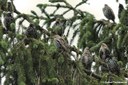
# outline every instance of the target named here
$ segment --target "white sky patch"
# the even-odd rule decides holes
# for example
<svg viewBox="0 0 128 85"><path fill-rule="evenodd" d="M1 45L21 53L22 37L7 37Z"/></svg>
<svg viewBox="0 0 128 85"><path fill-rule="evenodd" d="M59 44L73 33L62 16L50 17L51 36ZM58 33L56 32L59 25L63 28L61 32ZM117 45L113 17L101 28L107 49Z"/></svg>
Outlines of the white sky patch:
<svg viewBox="0 0 128 85"><path fill-rule="evenodd" d="M97 20L98 18L98 20L101 19L106 19L103 14L102 9L104 6L104 4L108 4L113 10L115 14L116 20L114 21L118 22L118 18L117 16L118 10L118 6L120 2L121 4L125 5L125 1L123 0L119 0L119 3L117 3L116 0L88 0L87 4L86 3L79 7L77 8L84 11L87 11L95 16ZM31 10L35 10L37 13L41 14L40 10L38 10L40 9L35 6L40 3L46 4L44 3L49 3L48 1L50 0L14 0L14 3L16 7L20 12L25 13L30 13ZM73 7L81 1L79 0L67 0L67 2L71 4ZM68 17L72 16L72 12L71 12L65 16L70 16ZM48 11L50 12L54 9L49 8ZM90 5L88 5L89 2ZM62 12L60 11L59 11L60 13Z"/></svg>
<svg viewBox="0 0 128 85"><path fill-rule="evenodd" d="M19 11L23 13L30 13L31 10L35 10L40 13L39 7L38 9L36 6L36 5L43 2L44 1L46 0L14 0L14 3L18 11Z"/></svg>

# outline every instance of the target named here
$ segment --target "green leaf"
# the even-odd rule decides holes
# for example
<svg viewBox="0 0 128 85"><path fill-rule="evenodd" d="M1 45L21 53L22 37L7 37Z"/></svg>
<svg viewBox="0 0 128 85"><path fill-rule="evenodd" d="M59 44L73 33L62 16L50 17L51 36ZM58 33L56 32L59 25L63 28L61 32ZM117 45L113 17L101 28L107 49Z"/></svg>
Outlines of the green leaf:
<svg viewBox="0 0 128 85"><path fill-rule="evenodd" d="M26 85L25 82L22 81L18 84L21 85Z"/></svg>
<svg viewBox="0 0 128 85"><path fill-rule="evenodd" d="M32 10L31 11L31 12L33 15L38 16L36 12Z"/></svg>
<svg viewBox="0 0 128 85"><path fill-rule="evenodd" d="M0 65L3 65L4 63L3 59L0 57Z"/></svg>
<svg viewBox="0 0 128 85"><path fill-rule="evenodd" d="M64 61L64 57L62 56L61 55L58 59L58 63L62 64Z"/></svg>
<svg viewBox="0 0 128 85"><path fill-rule="evenodd" d="M15 30L15 23L11 23L10 26L11 26L11 30Z"/></svg>
<svg viewBox="0 0 128 85"><path fill-rule="evenodd" d="M52 84L56 84L60 81L56 78L50 78L52 79L48 79L48 82Z"/></svg>
<svg viewBox="0 0 128 85"><path fill-rule="evenodd" d="M7 49L8 47L8 45L6 41L4 40L3 39L0 43L1 48Z"/></svg>
<svg viewBox="0 0 128 85"><path fill-rule="evenodd" d="M41 9L43 6L43 4L38 4L37 7L39 7Z"/></svg>
<svg viewBox="0 0 128 85"><path fill-rule="evenodd" d="M36 26L37 25L40 23L39 19L36 19L35 22Z"/></svg>
<svg viewBox="0 0 128 85"><path fill-rule="evenodd" d="M39 4L36 6L40 8L40 9L48 7L47 6L47 4Z"/></svg>

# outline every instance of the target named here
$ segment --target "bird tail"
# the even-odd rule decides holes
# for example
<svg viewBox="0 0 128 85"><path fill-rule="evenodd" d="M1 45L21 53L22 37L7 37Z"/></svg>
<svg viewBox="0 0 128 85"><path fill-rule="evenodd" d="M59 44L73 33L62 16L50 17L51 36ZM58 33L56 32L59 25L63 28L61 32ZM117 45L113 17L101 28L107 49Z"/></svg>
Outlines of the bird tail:
<svg viewBox="0 0 128 85"><path fill-rule="evenodd" d="M116 24L115 20L113 20L113 23Z"/></svg>

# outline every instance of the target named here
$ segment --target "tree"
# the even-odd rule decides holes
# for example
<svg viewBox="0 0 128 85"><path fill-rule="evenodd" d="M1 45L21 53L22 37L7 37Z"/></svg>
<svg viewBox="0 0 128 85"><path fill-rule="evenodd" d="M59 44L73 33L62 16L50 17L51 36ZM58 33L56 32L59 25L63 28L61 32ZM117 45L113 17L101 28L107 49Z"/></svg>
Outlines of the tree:
<svg viewBox="0 0 128 85"><path fill-rule="evenodd" d="M42 16L38 15L35 11L32 10L30 15L21 13L18 11L13 3L13 0L9 3L5 0L0 0L0 15L3 15L4 12L9 12L13 14L16 14L15 21L9 24L11 29L15 29L16 32L10 31L5 34L2 22L0 22L0 75L0 79L5 78L4 85L100 85L104 85L104 81L109 81L108 77L111 75L112 81L125 82L125 77L128 77L128 69L125 69L128 59L128 46L127 42L128 38L128 29L126 21L127 21L127 15L128 9L126 9L121 14L120 23L112 23L108 21L104 20L96 20L92 14L77 9L77 7L87 2L87 0L83 0L74 7L73 7L65 0L49 0L50 4L38 4L37 6L40 10L42 12ZM106 66L109 65L100 58L99 49L102 43L106 43L110 49L111 57L115 58L115 62L117 62L119 66L120 70L120 75L113 74L108 71L102 72L98 69L102 65ZM97 64L93 68L96 72L91 72L90 70L86 69L79 58L82 54L85 47L89 47L91 52L94 53L93 60ZM54 35L60 36L60 39L64 40L64 43L68 43L68 50L61 48L64 50L59 50L56 46L61 47L59 43L63 41L57 39L56 44L54 46ZM74 15L70 18L65 18L64 15L70 11L74 11ZM77 47L71 45L77 35L79 36ZM56 8L51 14L46 11L47 7L52 7ZM73 29L73 35L69 42L66 37L70 36L69 31ZM24 26L22 22L27 21L30 23L29 27ZM62 8L65 9L61 14L57 14L57 11ZM18 27L15 26L18 19ZM64 31L67 29L66 35L64 35ZM73 60L69 57L73 56L75 60ZM72 54L72 51L76 53L76 55ZM42 25L38 24L42 23ZM6 35L6 37L2 36ZM110 62L109 64L111 64L111 60ZM63 43L60 44L63 45ZM82 51L79 50L82 49Z"/></svg>

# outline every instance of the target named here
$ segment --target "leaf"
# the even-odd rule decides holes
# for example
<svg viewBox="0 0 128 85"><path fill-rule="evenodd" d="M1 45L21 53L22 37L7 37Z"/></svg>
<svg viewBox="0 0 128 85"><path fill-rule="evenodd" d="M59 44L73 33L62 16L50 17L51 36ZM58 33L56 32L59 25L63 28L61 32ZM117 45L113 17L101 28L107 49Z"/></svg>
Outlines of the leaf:
<svg viewBox="0 0 128 85"><path fill-rule="evenodd" d="M8 47L8 45L6 41L4 40L3 39L0 43L0 47L4 49L7 49Z"/></svg>
<svg viewBox="0 0 128 85"><path fill-rule="evenodd" d="M48 82L52 84L56 84L60 81L56 78L50 78L52 79L48 79Z"/></svg>
<svg viewBox="0 0 128 85"><path fill-rule="evenodd" d="M27 85L24 83L26 82L20 81L19 85Z"/></svg>
<svg viewBox="0 0 128 85"><path fill-rule="evenodd" d="M35 19L35 24L38 25L39 25L40 22L39 19Z"/></svg>
<svg viewBox="0 0 128 85"><path fill-rule="evenodd" d="M37 4L37 8L38 7L41 9L43 6L43 4Z"/></svg>
<svg viewBox="0 0 128 85"><path fill-rule="evenodd" d="M15 23L11 23L11 24L10 27L11 25L11 30L15 30Z"/></svg>
<svg viewBox="0 0 128 85"><path fill-rule="evenodd" d="M7 5L7 0L0 0L0 8L5 11L6 10L8 9L6 9Z"/></svg>
<svg viewBox="0 0 128 85"><path fill-rule="evenodd" d="M33 15L38 16L36 12L32 10L31 11L31 12Z"/></svg>
<svg viewBox="0 0 128 85"><path fill-rule="evenodd" d="M61 55L58 59L58 63L62 64L64 61L64 57L62 56Z"/></svg>
<svg viewBox="0 0 128 85"><path fill-rule="evenodd" d="M48 7L47 6L47 4L39 4L36 6L40 8L40 9Z"/></svg>
<svg viewBox="0 0 128 85"><path fill-rule="evenodd" d="M4 62L2 58L0 56L0 66L4 64Z"/></svg>

